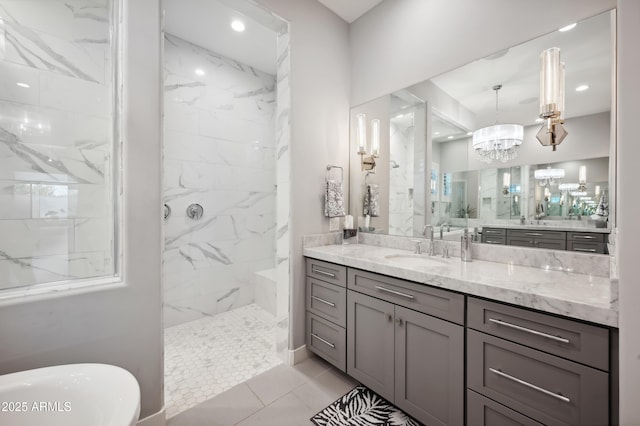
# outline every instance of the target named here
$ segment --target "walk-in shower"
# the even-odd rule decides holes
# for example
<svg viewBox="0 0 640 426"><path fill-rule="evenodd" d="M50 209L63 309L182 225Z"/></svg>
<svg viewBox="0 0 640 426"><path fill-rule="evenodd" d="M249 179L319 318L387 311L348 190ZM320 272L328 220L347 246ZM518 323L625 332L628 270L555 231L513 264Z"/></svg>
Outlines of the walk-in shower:
<svg viewBox="0 0 640 426"><path fill-rule="evenodd" d="M288 36L284 22L250 3L234 1L166 0L165 9L164 64L164 193L165 213L164 282L165 346L165 394L167 415L171 416L213 396L281 362L276 352L286 344L288 293L288 246L287 237L288 197L278 191L278 182L288 178L288 165L281 155L287 149L288 103Z"/></svg>

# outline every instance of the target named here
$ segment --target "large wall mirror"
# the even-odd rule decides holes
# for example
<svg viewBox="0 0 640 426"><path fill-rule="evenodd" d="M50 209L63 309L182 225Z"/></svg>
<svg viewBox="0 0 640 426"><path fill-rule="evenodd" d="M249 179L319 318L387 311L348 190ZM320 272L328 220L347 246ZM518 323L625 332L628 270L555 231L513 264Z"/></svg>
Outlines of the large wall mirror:
<svg viewBox="0 0 640 426"><path fill-rule="evenodd" d="M380 148L374 169L368 170L358 152L358 129L351 125L350 168L350 214L359 217L368 213L372 216L366 231L406 236L421 236L424 225L444 226L445 237L459 238L455 231L467 227L517 225L587 229L604 226L593 218L600 202L604 200L608 207L606 227L612 227L615 219L615 140L612 122L612 88L614 84L614 12L608 12L577 23L573 28L551 33L510 48L407 88L352 108L350 121L355 124L355 116L365 114L364 133L372 137L371 120L380 120L379 133ZM541 127L539 112L540 53L551 47L559 47L565 67L565 128L569 134L555 151L540 144L535 135ZM514 159L483 161L471 145L473 131L497 123L515 123L524 126L523 142L516 150Z"/></svg>

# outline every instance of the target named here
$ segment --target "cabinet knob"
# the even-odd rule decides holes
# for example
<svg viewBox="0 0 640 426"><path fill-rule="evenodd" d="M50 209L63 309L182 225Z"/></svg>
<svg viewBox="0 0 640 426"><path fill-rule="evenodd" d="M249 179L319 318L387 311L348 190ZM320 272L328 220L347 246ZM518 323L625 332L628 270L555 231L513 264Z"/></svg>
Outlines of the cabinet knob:
<svg viewBox="0 0 640 426"><path fill-rule="evenodd" d="M396 324L397 322L398 326L402 327L404 323L403 319L399 317L396 320Z"/></svg>
<svg viewBox="0 0 640 426"><path fill-rule="evenodd" d="M392 320L392 315L387 313L385 313L384 316L387 321L391 322Z"/></svg>

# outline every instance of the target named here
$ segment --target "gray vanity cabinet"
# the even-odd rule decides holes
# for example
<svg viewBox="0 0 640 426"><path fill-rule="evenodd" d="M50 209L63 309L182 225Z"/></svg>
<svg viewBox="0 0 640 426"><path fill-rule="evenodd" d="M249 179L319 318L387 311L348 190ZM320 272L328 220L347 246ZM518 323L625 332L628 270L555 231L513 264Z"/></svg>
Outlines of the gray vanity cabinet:
<svg viewBox="0 0 640 426"><path fill-rule="evenodd" d="M527 247L532 247L559 250L577 251L581 252L607 254L606 234L593 232L561 231L526 229L512 229L488 227L484 226L482 232L481 242L489 244L508 245Z"/></svg>
<svg viewBox="0 0 640 426"><path fill-rule="evenodd" d="M468 403L468 424L490 426L506 424L530 424L525 422L517 422L518 413L545 425L609 425L609 333L607 329L566 319L469 297L468 301L467 360L467 386L472 397ZM474 417L479 413L485 416L496 411L517 423L480 422ZM473 392L485 398L479 399ZM494 402L489 404L485 397Z"/></svg>
<svg viewBox="0 0 640 426"><path fill-rule="evenodd" d="M313 259L306 259L306 345L309 350L315 353L341 370L346 372L346 271L347 267Z"/></svg>
<svg viewBox="0 0 640 426"><path fill-rule="evenodd" d="M408 308L402 305L420 304L420 310L429 311L429 306L441 316L451 316L453 312L462 313L464 308L464 296L362 271L348 269L347 317L347 373L426 425L464 425L464 328L460 325ZM351 290L355 287L367 291L377 291L376 297Z"/></svg>

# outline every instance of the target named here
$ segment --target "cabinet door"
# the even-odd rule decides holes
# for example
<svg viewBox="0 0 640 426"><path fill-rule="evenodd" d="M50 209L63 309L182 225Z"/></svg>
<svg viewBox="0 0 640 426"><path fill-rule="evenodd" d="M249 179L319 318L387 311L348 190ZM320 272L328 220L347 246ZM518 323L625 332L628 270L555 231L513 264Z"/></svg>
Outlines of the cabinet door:
<svg viewBox="0 0 640 426"><path fill-rule="evenodd" d="M394 305L372 297L348 290L347 303L347 373L360 382L391 402L394 402L394 325L393 321Z"/></svg>
<svg viewBox="0 0 640 426"><path fill-rule="evenodd" d="M464 425L464 327L401 307L396 305L395 312L395 370L396 374L395 395L395 405L427 425Z"/></svg>

